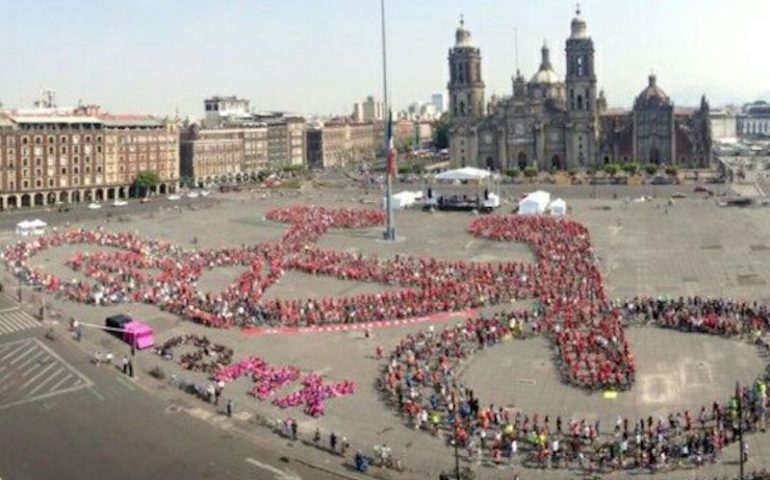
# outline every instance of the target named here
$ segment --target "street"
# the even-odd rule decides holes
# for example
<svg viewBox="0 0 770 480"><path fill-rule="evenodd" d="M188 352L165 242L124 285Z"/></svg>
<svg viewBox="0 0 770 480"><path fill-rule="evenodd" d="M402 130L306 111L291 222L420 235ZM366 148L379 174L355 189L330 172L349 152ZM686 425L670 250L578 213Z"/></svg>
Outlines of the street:
<svg viewBox="0 0 770 480"><path fill-rule="evenodd" d="M81 480L164 479L269 479L286 480L339 478L294 462L283 463L275 452L253 443L237 433L219 428L188 415L146 392L114 367L92 365L78 348L66 338L50 342L42 337L42 328L27 331L25 336L5 336L0 346L0 358L10 356L0 363L0 419L4 432L0 437L0 478L14 480L77 479Z"/></svg>

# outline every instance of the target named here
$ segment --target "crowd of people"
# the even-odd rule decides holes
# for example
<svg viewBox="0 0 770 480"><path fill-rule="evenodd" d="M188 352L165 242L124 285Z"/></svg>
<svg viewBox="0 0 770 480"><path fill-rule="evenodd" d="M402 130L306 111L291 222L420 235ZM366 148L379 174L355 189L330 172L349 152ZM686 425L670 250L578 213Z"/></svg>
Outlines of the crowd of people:
<svg viewBox="0 0 770 480"><path fill-rule="evenodd" d="M193 334L188 334L170 338L161 345L155 349L156 353L166 360L171 360L175 357L174 350L184 346L193 346L193 351L182 353L179 357L178 362L181 367L187 370L213 374L223 368L231 364L234 352L232 348L210 341L207 337Z"/></svg>
<svg viewBox="0 0 770 480"><path fill-rule="evenodd" d="M439 332L430 329L406 336L390 354L379 381L380 388L388 394L390 401L413 428L444 435L450 443L457 443L471 459L482 459L498 464L518 462L528 466L581 469L589 473L621 469L646 469L653 471L714 462L726 445L737 440L739 431L748 432L764 431L767 427L769 368L753 384L739 387L726 403L714 402L692 411L675 412L665 416L633 419L618 417L614 425L602 427L600 421L523 412L515 408L483 404L471 388L465 387L458 373L462 364L476 352L533 332L539 320L525 312L505 312L490 317L474 319ZM712 301L691 298L662 303L654 308L661 312L676 311L676 305L713 305ZM623 318L632 321L642 305L658 305L657 301L627 302ZM707 333L732 336L737 330L728 320L710 327ZM689 331L702 331L700 317L693 316L680 322L677 327ZM652 322L669 329L668 315L661 315ZM746 340L755 341L757 335L741 329ZM751 324L752 315L747 308L741 321ZM767 334L765 322L760 334Z"/></svg>
<svg viewBox="0 0 770 480"><path fill-rule="evenodd" d="M325 414L325 402L329 399L353 394L355 390L354 384L349 381L327 383L320 375L313 373L303 375L300 370L292 366L276 367L271 365L259 356L253 356L223 368L213 374L212 379L223 386L245 376L249 376L254 382L253 387L247 393L263 401L273 397L272 403L282 409L303 406L304 413L313 417L319 417ZM301 379L301 388L285 395L276 397L277 391Z"/></svg>

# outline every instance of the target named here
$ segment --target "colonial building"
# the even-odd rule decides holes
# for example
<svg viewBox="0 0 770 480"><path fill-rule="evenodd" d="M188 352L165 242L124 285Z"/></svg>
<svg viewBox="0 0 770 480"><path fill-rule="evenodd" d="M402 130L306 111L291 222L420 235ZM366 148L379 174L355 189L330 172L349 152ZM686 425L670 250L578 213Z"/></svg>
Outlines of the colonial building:
<svg viewBox="0 0 770 480"><path fill-rule="evenodd" d="M485 103L480 49L472 44L471 37L462 20L455 36L455 46L449 50L449 65L450 159L454 166L472 165L499 170L533 166L539 169L589 168L615 161L637 161L641 163L676 164L685 167L709 167L711 159L711 144L708 103L704 99L698 109L678 109L658 85L655 76L651 75L647 86L637 97L632 110L608 110L606 97L598 88L598 80L595 69L595 48L579 9L571 23L571 31L565 47L566 74L563 80L554 69L549 48L545 43L541 50L541 60L539 70L527 81L518 70L513 78L511 95Z"/></svg>
<svg viewBox="0 0 770 480"><path fill-rule="evenodd" d="M244 129L229 129L225 128L211 129L201 129L197 124L193 124L182 132L180 143L180 161L181 175L184 181L198 187L204 187L214 184L227 184L239 182L245 180L244 176L245 154Z"/></svg>
<svg viewBox="0 0 770 480"><path fill-rule="evenodd" d="M373 122L354 122L347 119L337 119L310 126L306 131L307 163L310 168L326 168L342 166L364 161L370 161L374 159L377 145L374 126Z"/></svg>
<svg viewBox="0 0 770 480"><path fill-rule="evenodd" d="M770 137L770 104L763 101L757 101L743 106L742 110L737 119L737 126L739 135L743 137Z"/></svg>
<svg viewBox="0 0 770 480"><path fill-rule="evenodd" d="M179 171L178 131L173 125L151 116L135 115L113 115L102 112L96 105L67 110L44 109L10 112L0 117L0 208L104 200L128 197L137 174L142 171L155 171L161 180L154 190L163 193L174 190L178 187Z"/></svg>
<svg viewBox="0 0 770 480"><path fill-rule="evenodd" d="M255 113L250 110L249 101L235 96L215 96L204 100L205 116L203 126L207 129L239 129L245 145L244 163L241 172L254 176L258 171L268 168L277 168L302 165L305 160L305 120L302 116L280 112Z"/></svg>

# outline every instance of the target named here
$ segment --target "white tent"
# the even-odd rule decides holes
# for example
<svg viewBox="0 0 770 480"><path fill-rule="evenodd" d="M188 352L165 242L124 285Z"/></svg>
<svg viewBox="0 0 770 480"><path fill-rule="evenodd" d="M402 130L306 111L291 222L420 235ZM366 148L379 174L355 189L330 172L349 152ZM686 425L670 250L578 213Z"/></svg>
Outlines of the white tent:
<svg viewBox="0 0 770 480"><path fill-rule="evenodd" d="M519 202L519 206L518 213L522 215L537 215L545 213L546 210L550 202L550 193L543 191L538 191L531 193Z"/></svg>
<svg viewBox="0 0 770 480"><path fill-rule="evenodd" d="M472 167L465 167L453 170L449 170L436 175L435 179L438 181L453 181L457 180L461 181L466 180L482 180L492 176L489 171Z"/></svg>
<svg viewBox="0 0 770 480"><path fill-rule="evenodd" d="M401 209L410 207L414 205L416 201L422 198L423 194L421 191L403 191L392 195L391 199L392 205L394 209ZM383 208L387 208L386 197L383 200Z"/></svg>
<svg viewBox="0 0 770 480"><path fill-rule="evenodd" d="M548 208L551 215L554 216L563 216L567 214L567 207L566 203L563 199L559 198L550 203Z"/></svg>
<svg viewBox="0 0 770 480"><path fill-rule="evenodd" d="M24 236L33 235L31 234L39 235L44 234L47 223L38 219L33 220L26 220L19 222L16 226L16 234Z"/></svg>

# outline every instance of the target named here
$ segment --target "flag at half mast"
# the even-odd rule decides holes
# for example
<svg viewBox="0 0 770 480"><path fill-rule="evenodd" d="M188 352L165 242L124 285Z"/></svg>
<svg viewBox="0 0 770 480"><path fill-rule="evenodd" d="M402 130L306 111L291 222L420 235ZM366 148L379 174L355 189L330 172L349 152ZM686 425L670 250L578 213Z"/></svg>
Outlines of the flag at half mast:
<svg viewBox="0 0 770 480"><path fill-rule="evenodd" d="M394 143L394 137L392 117L392 111L389 111L387 127L387 141L386 164L388 176L395 177L397 173L396 162L396 156L397 152Z"/></svg>

